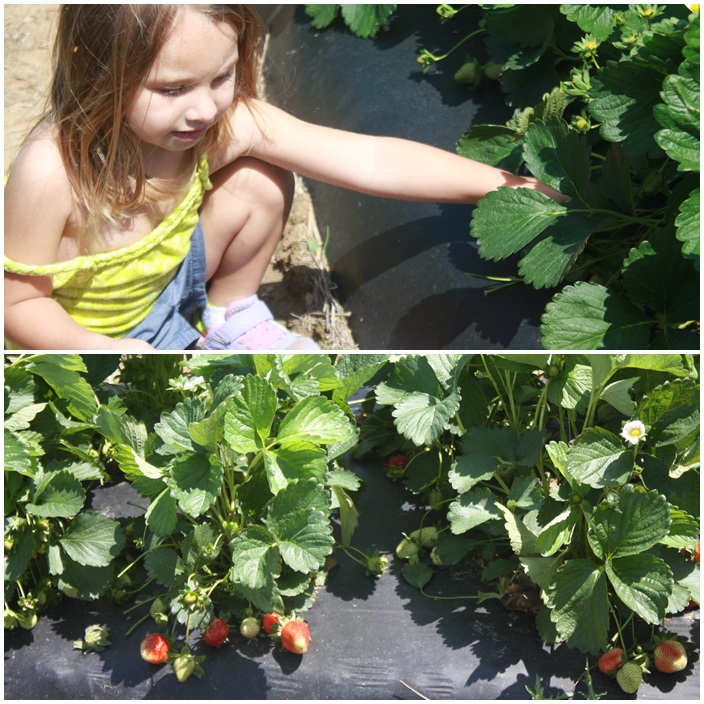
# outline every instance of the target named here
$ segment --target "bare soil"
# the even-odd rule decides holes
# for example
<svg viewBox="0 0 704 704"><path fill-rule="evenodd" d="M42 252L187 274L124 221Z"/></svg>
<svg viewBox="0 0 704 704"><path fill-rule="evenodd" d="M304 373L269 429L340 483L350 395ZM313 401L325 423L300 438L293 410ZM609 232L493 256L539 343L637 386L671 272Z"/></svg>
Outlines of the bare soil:
<svg viewBox="0 0 704 704"><path fill-rule="evenodd" d="M335 298L310 198L301 180L297 179L296 196L290 218L281 243L266 274L260 293L279 321L293 331L313 337L324 350L349 350L357 348L347 322L346 314ZM4 75L5 87L4 168L7 173L20 144L44 108L51 72L51 48L56 25L58 5L5 4L4 9Z"/></svg>

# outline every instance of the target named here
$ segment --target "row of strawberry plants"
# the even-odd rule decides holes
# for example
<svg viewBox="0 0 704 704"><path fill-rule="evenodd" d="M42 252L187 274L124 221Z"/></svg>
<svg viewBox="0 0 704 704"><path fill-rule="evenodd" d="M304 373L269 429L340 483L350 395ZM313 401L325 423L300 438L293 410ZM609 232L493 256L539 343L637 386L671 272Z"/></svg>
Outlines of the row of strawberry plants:
<svg viewBox="0 0 704 704"><path fill-rule="evenodd" d="M601 670L618 677L624 691L635 692L652 662L665 672L684 669L683 646L664 630L665 619L699 603L699 360L678 355L447 355L401 357L368 398L358 453L378 453L387 458L387 472L428 506L419 528L400 540L397 551L406 580L427 595L435 572L470 561L480 567L486 590L467 597L476 600L499 599L506 607L534 613L539 634L547 643L563 643L594 656L609 654L598 663ZM679 651L679 659L662 656L666 649Z"/></svg>
<svg viewBox="0 0 704 704"><path fill-rule="evenodd" d="M370 357L334 365L327 356L190 357L166 355L125 358L66 355L31 355L5 361L5 628L34 628L39 613L63 596L91 600L108 594L121 603L139 595L126 609L159 629L143 642L142 657L155 664L169 662L179 680L202 675L202 656L191 652L191 633L200 632L206 644L222 646L236 620L244 637L256 637L262 614L276 614L265 632L296 653L307 650L307 625L295 616L313 606L316 586L325 580L325 560L337 547L348 548L358 518L353 497L361 481L336 461L357 442L358 430L346 399L384 364ZM138 518L118 521L90 508L90 489L119 477L128 480L144 513ZM96 623L76 645L86 652L106 648L109 635ZM91 369L96 380L121 361L116 378L93 388L87 379ZM340 525L338 538L333 537L333 514Z"/></svg>
<svg viewBox="0 0 704 704"><path fill-rule="evenodd" d="M497 289L521 281L536 288L556 290L542 317L542 343L546 349L699 349L699 135L700 51L698 6L676 5L554 5L520 4L461 6L438 5L438 15L455 33L453 48L422 50L417 60L425 71L448 65L458 81L477 91L484 81L497 82L513 115L505 125L472 125L459 140L458 154L515 172L525 170L570 198L558 207L549 198L522 190L500 189L481 201L471 223L471 236L478 241L480 257L494 261L519 256L517 276L497 279ZM307 5L315 27L327 27L340 11L348 26L362 38L378 33L403 5ZM466 46L474 46L481 36L485 44L467 55Z"/></svg>
<svg viewBox="0 0 704 704"><path fill-rule="evenodd" d="M360 559L371 576L384 573L389 556L361 552L351 544L358 516L354 497L361 480L340 465L347 452L388 456L388 471L429 507L426 520L398 544L405 578L424 592L434 573L470 560L482 565L489 587L475 598L498 598L505 606L535 611L541 636L597 655L605 649L642 673L656 634L642 640L639 622L654 626L699 598L698 358L675 355L412 355L397 357L368 355L226 356L153 355L144 357L33 355L5 359L5 628L33 628L41 611L62 598L95 599L110 595L140 624L151 624L141 652L153 664L169 663L179 680L202 675L203 655L190 650L198 631L206 644L219 648L230 637L255 638L261 633L294 653L305 653L310 635L301 614L313 605L317 586L326 580L326 560L336 548ZM93 487L126 478L136 494L141 516L119 521L90 508ZM109 634L96 624L75 645L86 652L106 648ZM370 387L361 416L350 411L349 397L362 386Z"/></svg>

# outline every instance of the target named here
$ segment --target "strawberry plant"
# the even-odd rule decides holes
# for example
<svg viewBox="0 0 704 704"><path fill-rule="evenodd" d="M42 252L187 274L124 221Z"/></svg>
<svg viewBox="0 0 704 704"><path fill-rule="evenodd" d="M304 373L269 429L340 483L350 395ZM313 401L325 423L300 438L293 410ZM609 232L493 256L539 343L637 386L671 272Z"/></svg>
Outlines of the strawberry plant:
<svg viewBox="0 0 704 704"><path fill-rule="evenodd" d="M437 6L437 14L457 35L448 51L422 49L417 61L425 72L448 63L457 81L474 91L491 82L501 90L512 114L505 124L473 125L459 138L458 154L516 173L526 171L569 197L559 205L544 195L522 189L501 188L480 201L469 226L481 257L493 261L516 259L518 269L514 277L487 277L497 283L495 291L520 282L556 292L542 315L542 346L547 349L584 350L610 349L699 350L700 70L699 5L654 5L517 4ZM467 55L464 48L483 37L484 46Z"/></svg>
<svg viewBox="0 0 704 704"><path fill-rule="evenodd" d="M144 500L145 516L136 531L138 556L126 565L123 575L142 568L157 591L132 607L150 611L144 615L169 630L172 641L183 631L184 648L192 632L200 631L206 644L222 646L233 624L249 637L255 636L260 615L274 613L286 615L308 609L313 603L316 585L324 578L325 561L336 546L332 518L337 515L340 525L339 546L348 547L358 518L352 496L361 484L355 475L339 466L338 458L357 442L358 429L345 399L384 364L368 357L334 364L327 355L201 356L182 359L167 385L176 396L156 420L149 412L136 417L127 412L128 403L117 396L98 410L96 424L106 440L109 455ZM189 653L178 655L171 668L188 677L195 662Z"/></svg>
<svg viewBox="0 0 704 704"><path fill-rule="evenodd" d="M91 489L109 480L97 449L97 436L93 422L99 403L88 377L86 362L77 354L6 357L4 368L5 400L4 445L4 464L5 628L21 627L31 629L37 622L38 614L64 595L93 601L108 591L115 577L114 560L120 553L125 540L118 521L90 508L89 495ZM109 357L107 369L114 369L115 359ZM103 360L96 359L99 368Z"/></svg>
<svg viewBox="0 0 704 704"><path fill-rule="evenodd" d="M320 29L330 26L340 14L348 28L357 36L364 38L371 38L377 35L382 28L386 25L395 13L397 6L396 4L306 4L306 12L311 19L313 26Z"/></svg>
<svg viewBox="0 0 704 704"><path fill-rule="evenodd" d="M420 527L403 538L396 551L405 579L426 594L435 571L472 561L490 588L472 595L476 600L497 599L508 608L534 613L539 634L549 643L561 642L595 656L608 652L601 669L614 673L630 663L621 677L628 689L635 687L646 652L653 652L661 622L699 599L699 566L693 557L699 541L699 358L679 355L407 355L394 360L389 376L372 391L378 409L367 414L374 433L381 425L373 416L392 414L394 432L416 448L406 468L405 486L429 507ZM376 433L368 447L386 448L388 441Z"/></svg>
<svg viewBox="0 0 704 704"><path fill-rule="evenodd" d="M486 65L495 75L514 114L505 126L472 126L459 141L459 154L514 171L522 167L570 198L558 207L548 199L520 190L501 189L481 201L470 226L482 257L495 261L519 255L519 279L538 289L558 289L542 319L543 346L548 349L699 349L699 11L690 13L684 5L505 5L484 7L480 27L486 39ZM436 62L421 56L425 69Z"/></svg>

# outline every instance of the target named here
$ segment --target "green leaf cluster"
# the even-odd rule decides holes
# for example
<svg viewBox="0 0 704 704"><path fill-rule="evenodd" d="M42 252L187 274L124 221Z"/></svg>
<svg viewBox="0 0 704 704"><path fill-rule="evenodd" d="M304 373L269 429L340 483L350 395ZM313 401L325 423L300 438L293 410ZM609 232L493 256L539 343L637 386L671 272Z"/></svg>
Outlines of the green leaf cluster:
<svg viewBox="0 0 704 704"><path fill-rule="evenodd" d="M310 18L314 27L321 29L329 27L340 14L348 28L357 36L361 38L373 38L385 27L395 13L397 8L396 4L305 4L306 12Z"/></svg>
<svg viewBox="0 0 704 704"><path fill-rule="evenodd" d="M353 497L360 480L339 465L338 459L357 442L358 430L346 400L385 364L372 356L334 366L332 358L322 355L204 355L185 360L169 385L179 399L152 422L126 414L124 406L101 407L97 426L112 445L112 454L127 479L148 502L144 518L146 537L143 550L146 573L166 590L161 597L169 606L171 616L188 629L201 628L216 612L240 616L252 611L287 613L304 610L313 602L315 581L323 577L325 561L337 543L348 546L358 519ZM339 537L333 537L333 514L339 516Z"/></svg>
<svg viewBox="0 0 704 704"><path fill-rule="evenodd" d="M94 420L100 404L89 380L91 371L83 358L75 354L21 356L5 360L4 478L5 604L6 623L31 627L40 613L63 593L85 599L96 599L106 592L114 580L114 562L125 544L122 528L116 520L89 508L89 494L92 488L106 481L108 477L96 450L97 435Z"/></svg>
<svg viewBox="0 0 704 704"><path fill-rule="evenodd" d="M539 194L501 189L481 201L470 226L481 256L495 261L518 255L520 279L534 287L559 289L543 315L543 345L548 349L699 349L699 247L699 12L689 15L684 6L660 6L656 17L644 11L644 6L630 5L618 10L610 6L485 6L486 48L491 61L502 65L501 86L516 113L506 126L472 126L459 141L458 154L513 171L523 166L535 177L569 197L560 207Z"/></svg>
<svg viewBox="0 0 704 704"><path fill-rule="evenodd" d="M473 553L486 562L485 580L498 580L496 595L503 599L513 580L530 578L540 594L539 604L530 604L543 638L596 654L613 638L628 641L628 624L637 620L654 627L698 598L699 566L692 558L699 541L699 358L676 354L643 354L519 355L501 354L437 357L410 354L393 360L385 381L374 389L378 406L362 428L363 443L369 422L374 442L367 446L383 454L399 449L378 433L381 426L404 440L401 446L410 458L403 484L430 507L420 527L433 523L438 533L432 547L400 555L410 561L402 573L411 584L424 589L436 568L454 566ZM453 409L439 415L439 422L415 424L418 406L428 409ZM623 427L632 422L641 423L641 436L633 443Z"/></svg>
<svg viewBox="0 0 704 704"><path fill-rule="evenodd" d="M496 80L513 115L504 125L482 124L470 126L457 142L459 155L522 175L530 174L567 197L560 205L532 190L502 188L481 200L471 222L470 235L478 241L480 257L493 261L515 258L519 265L515 282L555 291L542 316L542 343L545 349L589 350L699 350L699 329L700 15L681 5L504 4L471 6L438 6L439 19L453 28L453 46L443 53L422 49L418 61L425 71L446 61L458 81L477 91L487 80ZM396 6L359 5L346 19L358 36L369 36ZM307 5L307 11L316 27L327 26L346 5ZM485 44L474 57L463 49L479 35ZM506 287L500 278L496 291Z"/></svg>

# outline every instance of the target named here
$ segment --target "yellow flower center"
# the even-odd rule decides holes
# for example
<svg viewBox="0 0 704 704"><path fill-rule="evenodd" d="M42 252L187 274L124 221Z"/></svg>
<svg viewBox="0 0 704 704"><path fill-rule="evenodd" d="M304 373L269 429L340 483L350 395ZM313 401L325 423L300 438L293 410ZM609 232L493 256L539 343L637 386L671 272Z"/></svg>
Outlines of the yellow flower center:
<svg viewBox="0 0 704 704"><path fill-rule="evenodd" d="M636 427L631 429L629 434L631 438L636 438L641 436L642 434L642 430L638 427Z"/></svg>

